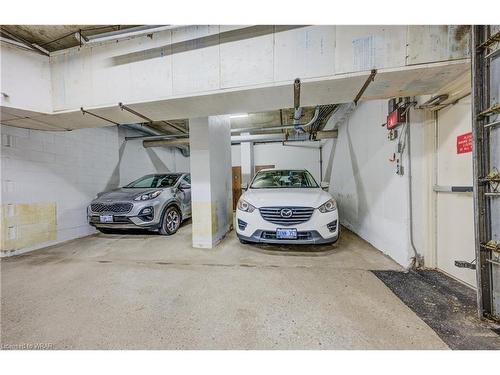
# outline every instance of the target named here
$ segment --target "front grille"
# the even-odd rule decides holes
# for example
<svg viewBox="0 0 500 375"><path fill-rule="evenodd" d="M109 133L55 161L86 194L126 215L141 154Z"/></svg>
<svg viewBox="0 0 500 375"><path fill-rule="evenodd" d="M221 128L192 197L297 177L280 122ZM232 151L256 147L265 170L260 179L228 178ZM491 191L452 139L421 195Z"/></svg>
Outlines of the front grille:
<svg viewBox="0 0 500 375"><path fill-rule="evenodd" d="M262 239L272 240L276 240L276 232L274 231L264 231L260 234ZM308 240L312 239L312 233L308 231L305 231L301 232L297 232L297 239L295 240ZM289 241L293 241L294 239L285 239L283 240ZM277 239L280 240L282 239Z"/></svg>
<svg viewBox="0 0 500 375"><path fill-rule="evenodd" d="M264 207L259 209L260 213L264 220L268 221L275 224L288 226L300 224L308 221L311 217L315 208L307 207ZM291 217L283 217L282 210L291 210L292 212Z"/></svg>
<svg viewBox="0 0 500 375"><path fill-rule="evenodd" d="M103 213L101 212L120 213L127 213L131 211L134 204L125 202L121 203L119 202L117 203L93 203L91 204L91 208L92 212Z"/></svg>

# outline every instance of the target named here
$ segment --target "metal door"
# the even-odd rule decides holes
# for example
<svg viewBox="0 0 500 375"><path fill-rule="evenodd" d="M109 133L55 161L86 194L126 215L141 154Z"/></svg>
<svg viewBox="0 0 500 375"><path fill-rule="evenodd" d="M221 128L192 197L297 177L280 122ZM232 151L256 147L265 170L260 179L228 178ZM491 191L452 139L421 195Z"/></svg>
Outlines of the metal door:
<svg viewBox="0 0 500 375"><path fill-rule="evenodd" d="M437 186L441 187L437 191L437 264L438 268L448 274L473 287L476 287L476 275L474 270L469 268L460 268L455 265L455 261L473 262L475 258L474 241L474 225L472 184L473 174L472 170L471 113L471 98L467 96L454 105L447 107L437 112Z"/></svg>

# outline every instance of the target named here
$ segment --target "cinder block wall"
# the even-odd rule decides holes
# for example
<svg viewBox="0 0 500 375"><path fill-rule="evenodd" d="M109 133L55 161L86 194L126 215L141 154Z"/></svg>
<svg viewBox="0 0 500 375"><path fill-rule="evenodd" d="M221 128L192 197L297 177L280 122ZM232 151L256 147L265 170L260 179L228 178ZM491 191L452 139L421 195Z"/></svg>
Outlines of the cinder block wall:
<svg viewBox="0 0 500 375"><path fill-rule="evenodd" d="M112 127L78 130L70 132L49 132L23 129L1 125L0 129L2 141L1 154L1 222L0 240L2 256L21 253L94 233L96 231L86 222L86 207L98 192L123 185L147 173L183 170L189 170L189 159L184 157L177 149L157 148L147 151L142 147L142 143L138 141L125 142L124 136L137 134Z"/></svg>

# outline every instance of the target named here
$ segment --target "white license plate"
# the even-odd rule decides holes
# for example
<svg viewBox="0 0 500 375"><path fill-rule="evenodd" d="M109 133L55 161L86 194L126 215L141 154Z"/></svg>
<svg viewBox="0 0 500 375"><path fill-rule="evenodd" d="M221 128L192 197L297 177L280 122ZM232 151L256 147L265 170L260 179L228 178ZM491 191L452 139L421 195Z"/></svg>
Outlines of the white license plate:
<svg viewBox="0 0 500 375"><path fill-rule="evenodd" d="M297 230L295 229L282 229L278 228L277 230L276 228L276 238L279 239L297 239Z"/></svg>
<svg viewBox="0 0 500 375"><path fill-rule="evenodd" d="M113 221L113 215L101 215L100 218L100 222L103 223L112 223Z"/></svg>

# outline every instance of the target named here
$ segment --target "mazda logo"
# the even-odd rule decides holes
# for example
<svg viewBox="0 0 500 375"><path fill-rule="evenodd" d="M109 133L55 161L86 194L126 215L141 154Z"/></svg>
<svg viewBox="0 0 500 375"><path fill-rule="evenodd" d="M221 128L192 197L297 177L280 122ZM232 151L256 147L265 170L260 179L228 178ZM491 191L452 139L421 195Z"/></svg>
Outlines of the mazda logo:
<svg viewBox="0 0 500 375"><path fill-rule="evenodd" d="M293 212L292 211L291 209L285 208L280 211L280 213L281 217L285 218L289 218L291 217Z"/></svg>

